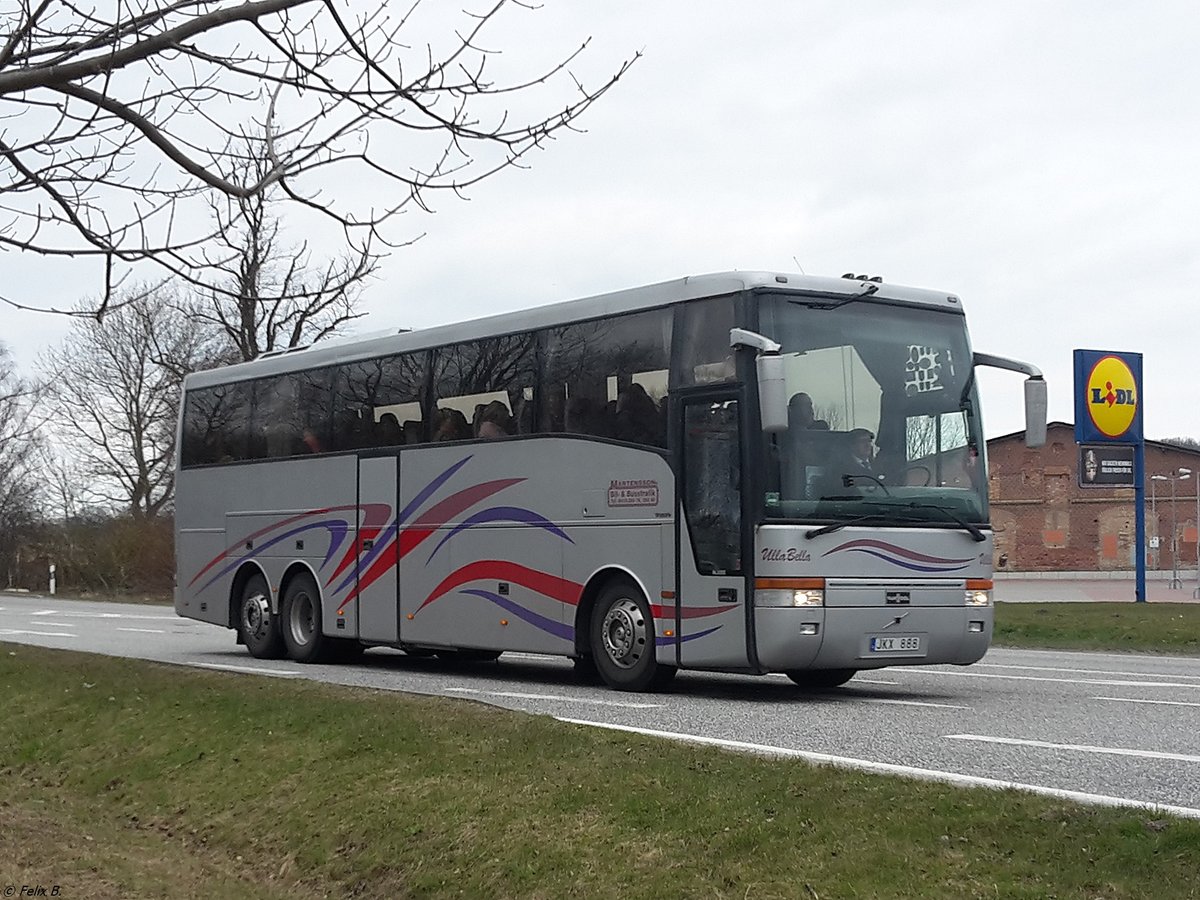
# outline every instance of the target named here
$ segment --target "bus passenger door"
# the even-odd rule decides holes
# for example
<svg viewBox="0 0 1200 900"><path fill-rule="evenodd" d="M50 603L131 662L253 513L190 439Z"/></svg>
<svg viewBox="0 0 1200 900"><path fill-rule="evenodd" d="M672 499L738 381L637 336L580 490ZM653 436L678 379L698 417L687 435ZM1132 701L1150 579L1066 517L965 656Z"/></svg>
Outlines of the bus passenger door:
<svg viewBox="0 0 1200 900"><path fill-rule="evenodd" d="M358 476L358 501L359 511L356 541L358 552L358 587L359 637L363 640L395 644L399 639L399 626L396 517L398 513L398 457L390 456L360 457Z"/></svg>
<svg viewBox="0 0 1200 900"><path fill-rule="evenodd" d="M742 478L740 405L735 391L721 391L687 396L681 400L681 472L680 493L682 514L678 519L677 657L681 666L748 666L746 626L748 597L744 572L747 563L742 515Z"/></svg>

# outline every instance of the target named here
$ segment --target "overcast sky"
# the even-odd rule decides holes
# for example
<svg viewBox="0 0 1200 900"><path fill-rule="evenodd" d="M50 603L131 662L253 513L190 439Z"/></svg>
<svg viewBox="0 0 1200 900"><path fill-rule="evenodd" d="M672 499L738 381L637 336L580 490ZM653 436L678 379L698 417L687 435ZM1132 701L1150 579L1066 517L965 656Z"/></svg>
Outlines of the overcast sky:
<svg viewBox="0 0 1200 900"><path fill-rule="evenodd" d="M1072 421L1071 350L1078 347L1141 352L1145 357L1144 409L1147 437L1200 436L1200 402L1196 402L1200 306L1200 10L1193 0L1053 2L730 2L546 0L544 9L517 17L493 37L510 61L531 49L568 51L589 34L593 40L580 71L597 77L637 50L645 55L581 123L587 133L567 135L533 158L529 171L510 171L474 189L468 202L442 198L434 215L406 215L395 236L425 235L415 246L394 252L365 296L364 332L395 326L419 327L706 272L736 269L881 274L889 282L946 290L962 296L976 350L1023 358L1043 368L1050 382L1050 418ZM0 336L28 372L40 349L62 336L62 319L0 308ZM995 435L1022 428L1020 376L986 372L981 378L986 432ZM72 286L56 276L53 262L4 256L6 294L43 290L49 301L70 305Z"/></svg>

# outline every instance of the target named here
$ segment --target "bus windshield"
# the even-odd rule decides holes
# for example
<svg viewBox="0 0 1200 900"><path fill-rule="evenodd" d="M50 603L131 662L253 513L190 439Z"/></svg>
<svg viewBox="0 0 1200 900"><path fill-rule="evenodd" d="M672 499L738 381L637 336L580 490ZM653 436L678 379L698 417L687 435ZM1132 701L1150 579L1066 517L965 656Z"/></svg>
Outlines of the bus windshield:
<svg viewBox="0 0 1200 900"><path fill-rule="evenodd" d="M958 313L858 300L838 304L773 294L760 298L760 331L782 344L789 401L787 431L764 435L765 519L827 524L915 525L963 528L982 538L975 524L987 522L987 483L982 433L964 316Z"/></svg>

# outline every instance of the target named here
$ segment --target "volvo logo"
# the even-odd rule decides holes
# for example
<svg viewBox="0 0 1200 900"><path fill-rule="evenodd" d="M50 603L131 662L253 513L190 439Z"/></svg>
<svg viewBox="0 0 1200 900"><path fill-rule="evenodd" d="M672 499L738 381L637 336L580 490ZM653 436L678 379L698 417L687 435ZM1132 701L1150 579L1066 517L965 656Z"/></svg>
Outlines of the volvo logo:
<svg viewBox="0 0 1200 900"><path fill-rule="evenodd" d="M910 613L906 612L897 616L890 622L883 626L884 631L885 630L893 626L901 623L902 620Z"/></svg>

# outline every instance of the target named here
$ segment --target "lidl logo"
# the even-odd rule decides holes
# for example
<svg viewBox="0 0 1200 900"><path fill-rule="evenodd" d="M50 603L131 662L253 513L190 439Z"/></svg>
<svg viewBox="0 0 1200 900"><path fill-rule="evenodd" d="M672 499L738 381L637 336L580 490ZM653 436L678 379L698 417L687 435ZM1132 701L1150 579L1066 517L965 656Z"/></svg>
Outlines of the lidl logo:
<svg viewBox="0 0 1200 900"><path fill-rule="evenodd" d="M1135 419L1138 405L1137 388L1135 376L1125 361L1115 356L1105 356L1096 362L1087 378L1086 387L1086 402L1089 415L1096 428L1107 437L1118 438L1127 432Z"/></svg>

